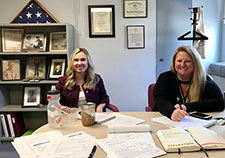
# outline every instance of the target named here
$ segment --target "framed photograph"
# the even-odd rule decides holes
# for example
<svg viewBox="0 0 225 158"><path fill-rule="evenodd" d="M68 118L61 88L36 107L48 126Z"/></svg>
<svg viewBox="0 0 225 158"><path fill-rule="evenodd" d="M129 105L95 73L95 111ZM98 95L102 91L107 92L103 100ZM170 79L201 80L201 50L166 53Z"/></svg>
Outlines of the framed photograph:
<svg viewBox="0 0 225 158"><path fill-rule="evenodd" d="M23 33L23 29L4 29L3 27L2 32L2 46L3 50L1 51L6 52L19 52L21 51L22 43Z"/></svg>
<svg viewBox="0 0 225 158"><path fill-rule="evenodd" d="M123 14L124 18L147 18L147 6L148 2L147 1L149 0L123 0Z"/></svg>
<svg viewBox="0 0 225 158"><path fill-rule="evenodd" d="M65 61L67 60L63 59L52 59L51 63L50 70L49 78L56 79L60 78L59 77L64 75L65 69Z"/></svg>
<svg viewBox="0 0 225 158"><path fill-rule="evenodd" d="M51 33L50 34L50 46L49 51L67 51L67 43L66 32L53 32Z"/></svg>
<svg viewBox="0 0 225 158"><path fill-rule="evenodd" d="M130 49L138 49L145 48L145 29L144 25L129 25L131 26L127 26L127 48Z"/></svg>
<svg viewBox="0 0 225 158"><path fill-rule="evenodd" d="M2 60L2 80L19 80L21 79L20 68L20 60Z"/></svg>
<svg viewBox="0 0 225 158"><path fill-rule="evenodd" d="M115 37L115 20L114 5L89 5L88 7L89 25L89 36L90 38L107 37Z"/></svg>
<svg viewBox="0 0 225 158"><path fill-rule="evenodd" d="M40 98L41 100L40 93L40 87L38 86L28 86L24 87L24 93L23 102L23 106L22 106L23 108L30 107L37 107L38 104L40 104Z"/></svg>
<svg viewBox="0 0 225 158"><path fill-rule="evenodd" d="M25 34L23 40L22 50L25 51L45 51L46 49L46 38L45 34Z"/></svg>
<svg viewBox="0 0 225 158"><path fill-rule="evenodd" d="M46 77L46 58L44 57L32 57L28 58L26 66L26 74L25 78L28 79L45 79Z"/></svg>

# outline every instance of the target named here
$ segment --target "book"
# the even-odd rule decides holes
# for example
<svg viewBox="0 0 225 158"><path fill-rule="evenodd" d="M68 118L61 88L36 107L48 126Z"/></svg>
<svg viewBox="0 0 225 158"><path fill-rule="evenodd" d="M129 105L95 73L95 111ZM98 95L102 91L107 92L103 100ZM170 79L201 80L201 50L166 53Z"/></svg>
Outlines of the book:
<svg viewBox="0 0 225 158"><path fill-rule="evenodd" d="M12 122L11 118L11 114L7 114L7 118L10 130L11 136L11 137L15 137L15 135Z"/></svg>
<svg viewBox="0 0 225 158"><path fill-rule="evenodd" d="M10 137L9 136L8 132L5 118L4 114L2 114L0 115L3 129L4 133L5 138L6 137Z"/></svg>
<svg viewBox="0 0 225 158"><path fill-rule="evenodd" d="M26 132L26 129L23 116L21 113L11 113L12 124L13 126L14 132L16 137L20 137L22 134Z"/></svg>
<svg viewBox="0 0 225 158"><path fill-rule="evenodd" d="M205 120L189 116L185 116L182 120L178 121L172 121L172 120L165 116L160 116L162 117L158 117L152 118L152 121L162 124L167 125L169 127L179 127L185 129L195 126L199 126L208 127L213 125L217 122L216 121L215 119L208 120Z"/></svg>
<svg viewBox="0 0 225 158"><path fill-rule="evenodd" d="M225 149L225 139L221 136L219 135L215 132L211 130L201 126L195 126L185 130L181 128L174 128L163 130L159 130L156 134L166 152L181 152L194 151L198 151L202 149Z"/></svg>

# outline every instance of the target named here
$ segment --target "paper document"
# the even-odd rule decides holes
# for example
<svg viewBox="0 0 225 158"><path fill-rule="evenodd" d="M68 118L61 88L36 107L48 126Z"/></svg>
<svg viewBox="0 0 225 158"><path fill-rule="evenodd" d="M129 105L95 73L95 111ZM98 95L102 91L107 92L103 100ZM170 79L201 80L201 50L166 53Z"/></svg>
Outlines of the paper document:
<svg viewBox="0 0 225 158"><path fill-rule="evenodd" d="M107 138L103 139L99 139L97 140L97 144L107 153L107 157L114 158L148 158L155 157L166 154L166 153L157 147L155 145L152 141L148 141L147 137L150 139L149 137L151 137L150 133L146 133L144 137L143 133L142 135L130 133L131 134L126 134L112 135Z"/></svg>
<svg viewBox="0 0 225 158"><path fill-rule="evenodd" d="M108 133L122 133L137 132L150 132L150 125L146 124L147 125L130 125L110 126L108 128Z"/></svg>
<svg viewBox="0 0 225 158"><path fill-rule="evenodd" d="M95 144L96 139L93 137L84 132L80 131L82 132L78 132L60 137L60 138L57 142L49 144L50 148L51 149L46 152L43 154L47 157L54 158L87 158L90 153L92 149Z"/></svg>
<svg viewBox="0 0 225 158"><path fill-rule="evenodd" d="M116 117L113 113L107 114L109 113L95 113L95 121L100 124L105 123L111 120L116 118Z"/></svg>
<svg viewBox="0 0 225 158"><path fill-rule="evenodd" d="M49 150L49 146L50 142L53 142L59 138L63 136L61 132L54 130L56 131L51 131L42 133L34 134L32 135L19 137L14 139L12 143L12 144L15 148L20 156L20 157L25 158L41 158L44 151Z"/></svg>
<svg viewBox="0 0 225 158"><path fill-rule="evenodd" d="M165 116L160 117L152 118L152 121L162 124L167 125L169 127L179 127L185 129L195 126L209 127L210 126L215 124L216 122L216 120L205 120L196 118L189 116L185 116L181 121L177 122L178 121L173 121Z"/></svg>
<svg viewBox="0 0 225 158"><path fill-rule="evenodd" d="M112 113L116 118L111 120L104 123L103 124L108 126L112 126L125 125L135 125L145 122L145 120L134 117L121 114L117 113Z"/></svg>

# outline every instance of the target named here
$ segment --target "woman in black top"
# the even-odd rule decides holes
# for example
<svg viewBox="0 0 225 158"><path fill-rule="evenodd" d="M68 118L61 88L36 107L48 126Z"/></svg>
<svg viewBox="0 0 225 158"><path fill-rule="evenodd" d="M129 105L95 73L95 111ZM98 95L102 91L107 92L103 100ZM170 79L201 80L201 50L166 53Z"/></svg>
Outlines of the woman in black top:
<svg viewBox="0 0 225 158"><path fill-rule="evenodd" d="M224 101L222 93L218 86L211 77L207 76L202 65L200 57L196 50L187 46L180 46L175 52L173 56L172 61L170 65L170 71L160 74L155 86L153 95L154 97L155 105L152 111L158 111L169 118L175 121L179 121L186 115L188 115L188 112L194 111L205 112L209 112L220 111L224 110ZM182 109L181 109L178 103L180 100Z"/></svg>

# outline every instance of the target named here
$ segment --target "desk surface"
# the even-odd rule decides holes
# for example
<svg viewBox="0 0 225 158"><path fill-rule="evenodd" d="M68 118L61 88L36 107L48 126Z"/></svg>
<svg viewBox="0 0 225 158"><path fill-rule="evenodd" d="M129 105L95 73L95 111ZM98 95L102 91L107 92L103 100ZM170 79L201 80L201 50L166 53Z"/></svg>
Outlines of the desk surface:
<svg viewBox="0 0 225 158"><path fill-rule="evenodd" d="M80 131L83 131L89 134L89 135L96 136L97 139L104 138L108 137L107 136L108 130L107 126L97 124L93 126L87 127L82 126L82 124L80 120L76 120L78 121L71 123L71 125L65 125L63 126L59 129L64 135ZM152 133L151 133L154 140L156 144L159 148L163 149L163 148L158 139L156 135L156 132L160 129L167 129L167 127L165 126L151 121L151 118L162 116L159 112L120 112L120 114L123 114L135 117L146 120L143 124L150 124L150 126ZM182 158L190 158L194 157L201 158L206 158L205 154L202 152L191 152L189 153L181 153L179 156L178 153L169 153L160 157L175 158L177 157ZM223 158L225 154L225 150L211 150L207 152L210 158ZM212 129L225 138L225 126L221 126L215 125L209 128ZM106 153L99 147L97 147L97 150L95 155L93 156L96 158L106 158ZM50 128L47 124L37 129L34 133L46 132L47 131L56 130L52 128ZM216 116L225 116L225 112L218 112L214 113L210 113L211 115Z"/></svg>

